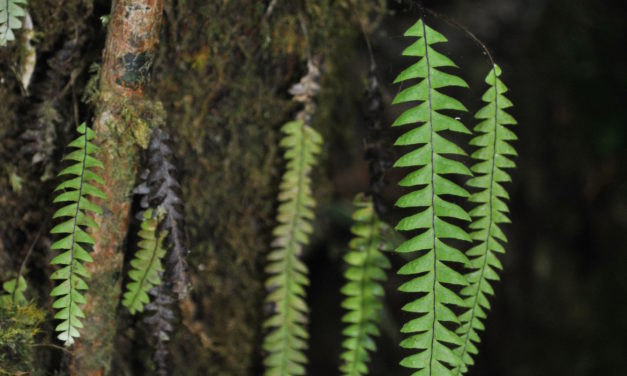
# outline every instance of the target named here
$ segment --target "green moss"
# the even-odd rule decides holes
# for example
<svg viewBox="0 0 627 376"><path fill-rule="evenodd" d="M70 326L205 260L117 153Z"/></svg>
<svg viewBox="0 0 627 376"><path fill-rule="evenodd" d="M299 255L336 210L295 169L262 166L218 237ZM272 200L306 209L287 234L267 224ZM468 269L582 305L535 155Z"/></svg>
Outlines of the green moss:
<svg viewBox="0 0 627 376"><path fill-rule="evenodd" d="M45 316L44 312L38 309L33 303L23 306L18 306L0 307L0 374L8 374L12 375L29 372L33 372L32 357L33 353L32 349L35 342L35 337L39 332L39 326L43 321Z"/></svg>

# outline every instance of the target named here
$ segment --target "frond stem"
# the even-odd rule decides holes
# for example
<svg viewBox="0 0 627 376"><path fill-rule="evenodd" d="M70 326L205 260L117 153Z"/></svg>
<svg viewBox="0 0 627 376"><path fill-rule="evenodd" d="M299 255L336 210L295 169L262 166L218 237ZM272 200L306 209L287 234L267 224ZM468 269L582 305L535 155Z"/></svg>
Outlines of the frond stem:
<svg viewBox="0 0 627 376"><path fill-rule="evenodd" d="M435 156L433 135L434 131L433 120L432 91L431 72L431 68L428 50L429 47L427 39L427 35L426 24L423 19L422 25L423 29L423 38L425 46L425 53L427 76L428 88L429 92L428 97L430 134L431 162L431 192L432 224L433 234L432 238L433 248L433 264L434 280L432 289L433 295L432 303L433 307L432 336L430 350L429 371L429 375L432 375L433 365L433 355L435 343L435 327L437 319L436 316L436 302L437 266L436 243L435 218Z"/></svg>

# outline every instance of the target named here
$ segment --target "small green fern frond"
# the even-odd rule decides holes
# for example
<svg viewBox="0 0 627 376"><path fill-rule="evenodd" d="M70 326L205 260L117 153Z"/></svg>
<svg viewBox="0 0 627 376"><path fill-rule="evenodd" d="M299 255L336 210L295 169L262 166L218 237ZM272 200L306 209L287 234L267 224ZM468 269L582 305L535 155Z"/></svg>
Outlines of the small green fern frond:
<svg viewBox="0 0 627 376"><path fill-rule="evenodd" d="M161 275L164 271L162 260L167 252L163 247L163 242L167 233L162 231L157 238L157 228L163 215L159 215L153 216L153 209L144 210L139 236L138 249L130 263L132 269L128 273L129 277L132 281L128 283L126 287L127 291L123 295L122 305L128 308L131 314L144 311L144 305L150 302L149 292L153 287L158 285L162 282Z"/></svg>
<svg viewBox="0 0 627 376"><path fill-rule="evenodd" d="M399 185L417 189L399 198L395 205L404 208L417 208L417 213L401 220L395 228L402 231L422 230L420 234L406 241L395 250L400 253L420 252L418 256L400 269L398 274L412 276L411 280L399 287L400 291L419 295L402 309L419 316L402 326L401 332L412 335L401 342L401 347L416 350L415 354L405 357L400 365L417 370L413 375L451 375L461 360L454 350L463 344L462 338L449 326L461 324L450 306L464 306L464 302L452 286L467 286L466 278L451 267L451 263L467 263L467 258L462 252L443 240L458 240L470 242L472 237L462 228L449 222L449 219L468 221L472 219L463 208L445 199L446 196L469 197L469 192L443 176L453 174L471 176L470 170L461 163L445 155L465 156L466 152L442 135L442 131L448 131L469 134L469 130L459 121L440 111L467 111L463 104L457 100L440 92L439 89L453 86L468 87L462 79L437 68L457 67L450 59L433 49L432 45L448 41L445 37L425 24L420 20L406 31L405 36L419 38L404 51L402 55L420 57L419 61L402 72L396 79L396 83L414 79L421 79L418 83L399 92L392 103L421 102L416 106L408 109L397 118L392 126L405 126L409 124L420 124L399 137L394 145L413 145L414 149L397 160L394 167L410 167L414 169L400 181Z"/></svg>
<svg viewBox="0 0 627 376"><path fill-rule="evenodd" d="M55 191L60 191L53 203L68 203L54 213L53 218L65 218L62 222L58 224L51 230L51 234L64 234L63 238L52 244L51 249L62 252L52 259L51 264L63 266L51 275L50 279L62 281L49 293L55 300L52 307L58 310L54 318L63 321L55 328L59 333L58 338L68 346L74 343L74 338L79 337L79 329L83 327L80 319L85 317L80 305L86 302L83 292L88 288L86 281L91 275L81 262L93 262L92 258L85 247L95 244L94 239L85 231L90 228L98 228L97 223L91 218L89 213L102 214L102 209L97 205L89 201L88 197L106 199L105 194L92 183L104 184L104 180L92 170L96 168L103 168L103 164L91 155L99 149L91 142L96 134L83 123L76 129L81 135L70 143L68 147L77 149L65 156L64 160L74 162L59 173L59 177L68 177L65 181L58 185Z"/></svg>
<svg viewBox="0 0 627 376"><path fill-rule="evenodd" d="M341 320L348 325L342 332L346 338L342 345L345 350L341 356L343 363L340 368L342 374L348 376L358 376L368 374L369 351L376 351L374 337L379 335L378 324L384 290L381 283L387 279L385 269L390 268L390 262L381 251L390 251L391 247L383 240L382 233L389 231L389 227L379 219L375 212L372 200L361 194L354 199L356 210L353 215L354 223L350 230L355 236L349 244L350 250L344 258L348 267L345 273L346 282L341 291L346 297L341 306L349 311Z"/></svg>
<svg viewBox="0 0 627 376"><path fill-rule="evenodd" d="M0 295L0 307L6 308L10 306L19 306L23 305L27 303L27 299L24 295L27 285L26 280L21 276L18 278L14 278L4 282L2 287L4 294Z"/></svg>
<svg viewBox="0 0 627 376"><path fill-rule="evenodd" d="M286 134L279 144L285 149L284 156L287 161L287 167L282 179L279 196L280 204L277 217L278 224L273 232L274 238L273 246L274 250L269 253L266 271L269 275L265 285L269 292L265 302L273 305L274 311L264 323L264 328L269 330L264 339L263 349L268 353L264 361L266 376L304 375L306 359L304 351L307 347L308 334L306 328L308 308L305 299L306 294L305 287L309 284L307 267L300 259L304 247L309 241L309 237L313 230L311 223L314 217L315 202L312 194L310 173L321 150L322 138L316 131L300 120L287 123L281 130Z"/></svg>
<svg viewBox="0 0 627 376"><path fill-rule="evenodd" d="M495 64L486 78L489 88L481 99L488 104L476 113L475 117L482 120L474 129L480 134L471 140L471 144L480 148L470 156L478 162L470 169L478 175L468 181L467 185L480 190L471 195L469 200L477 205L470 213L473 219L471 226L471 235L475 244L468 252L470 271L466 276L470 284L461 291L465 299L468 310L459 317L463 324L458 331L463 337L463 344L460 350L463 363L456 373L462 375L473 362L472 356L478 353L476 345L480 340L478 332L484 328L482 321L486 316L489 307L488 295L493 295L493 290L489 282L499 280L498 271L503 268L496 254L505 252L503 244L508 240L498 225L511 222L507 215L509 211L505 201L510 197L502 183L512 181L505 169L516 167L510 156L518 155L509 142L517 139L516 135L505 125L515 125L516 121L504 110L512 106L511 101L504 96L508 89L500 79L501 69Z"/></svg>
<svg viewBox="0 0 627 376"><path fill-rule="evenodd" d="M22 22L20 19L24 17L26 13L23 6L27 4L27 0L0 0L0 47L6 46L7 42L15 40L14 30L19 30L22 26Z"/></svg>

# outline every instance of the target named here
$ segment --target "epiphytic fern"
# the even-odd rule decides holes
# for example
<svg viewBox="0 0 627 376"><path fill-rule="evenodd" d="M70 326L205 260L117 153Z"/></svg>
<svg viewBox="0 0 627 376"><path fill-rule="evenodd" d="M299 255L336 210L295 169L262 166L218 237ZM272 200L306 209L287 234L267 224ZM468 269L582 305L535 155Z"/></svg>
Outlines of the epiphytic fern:
<svg viewBox="0 0 627 376"><path fill-rule="evenodd" d="M124 294L122 304L129 309L130 313L142 312L145 304L149 304L150 300L148 293L155 286L161 284L161 275L163 271L162 260L166 252L163 247L163 243L166 233L162 232L157 235L157 229L159 222L163 215L158 214L153 216L153 209L148 209L143 212L143 218L139 234L138 250L130 264L133 269L128 272L129 277L132 281L127 284L127 290Z"/></svg>
<svg viewBox="0 0 627 376"><path fill-rule="evenodd" d="M398 183L405 187L419 187L414 191L403 196L397 201L396 206L417 208L418 212L401 220L395 229L405 231L421 230L421 233L406 241L395 250L401 253L420 252L418 256L399 270L398 274L414 276L411 280L403 284L398 290L419 295L416 299L403 307L404 311L414 313L418 316L404 325L401 332L412 335L401 342L403 348L416 350L415 354L406 357L400 362L403 366L417 370L413 375L450 375L461 360L454 350L463 344L459 335L448 326L460 323L451 306L464 306L464 301L450 286L467 286L466 278L452 268L450 263L467 263L465 255L445 240L471 241L470 236L465 230L445 219L470 221L470 216L463 208L445 199L446 196L469 197L468 192L444 176L449 174L472 175L468 168L445 155L467 155L460 147L443 137L441 131L471 133L462 123L440 111L466 111L465 107L457 100L440 92L439 89L452 86L467 87L466 82L437 68L457 67L450 59L433 49L432 45L447 41L443 35L429 27L421 20L407 30L405 36L419 38L404 51L402 55L420 57L419 61L402 72L394 82L421 79L418 83L401 91L394 100L394 104L419 101L418 105L407 110L396 119L393 126L421 123L398 138L395 145L415 145L415 149L397 160L394 167L410 167L415 169Z"/></svg>
<svg viewBox="0 0 627 376"><path fill-rule="evenodd" d="M106 199L105 194L92 183L103 184L103 179L96 174L92 169L103 167L102 163L91 155L99 149L92 143L95 133L83 123L76 129L81 135L70 143L69 147L77 149L65 156L63 160L72 161L71 165L59 173L59 177L68 177L65 181L58 185L55 191L60 191L53 202L67 204L55 212L53 218L64 218L63 222L59 223L51 230L51 234L64 234L63 238L52 244L51 249L62 252L51 260L52 265L63 265L50 276L51 280L61 280L60 284L53 289L50 294L55 300L52 307L58 310L54 318L63 321L55 328L59 333L58 338L68 346L74 343L74 338L79 336L79 329L83 327L80 318L85 317L79 306L86 302L83 292L88 289L85 280L91 275L81 263L94 261L84 246L95 244L94 240L85 230L89 228L97 228L97 223L91 218L89 213L101 214L103 210L99 206L91 202L88 197Z"/></svg>
<svg viewBox="0 0 627 376"><path fill-rule="evenodd" d="M386 280L386 275L384 270L390 267L389 261L382 251L388 251L392 248L382 239L382 233L389 230L388 225L381 221L377 216L371 199L359 194L355 199L356 210L353 215L354 223L350 230L355 236L349 244L350 251L345 255L344 259L348 267L345 273L346 283L341 290L346 297L341 306L349 311L341 320L348 326L342 331L346 338L342 344L345 350L341 356L343 363L340 369L343 375L352 376L358 376L368 374L367 364L370 359L368 352L377 350L373 337L380 335L377 325L379 320L379 312L382 307L381 301L384 291L381 282Z"/></svg>
<svg viewBox="0 0 627 376"><path fill-rule="evenodd" d="M167 262L166 270L158 273L161 283L156 285L149 291L150 301L145 307L147 314L144 321L150 328L153 334L155 351L154 358L158 375L168 375L167 362L168 350L166 345L174 328L172 324L175 318L172 306L174 300L173 291L178 299L182 299L186 296L188 288L185 259L187 252L185 244L185 237L183 215L183 202L179 196L180 185L174 176L175 168L170 160L172 153L167 143L169 136L165 131L154 128L148 148L148 168L141 174L142 182L135 188L134 193L141 195L140 206L144 211L140 218L145 218L147 212L155 209L162 213L160 222L156 229L159 233L167 234L163 240L165 250L170 252Z"/></svg>
<svg viewBox="0 0 627 376"><path fill-rule="evenodd" d="M310 172L316 161L316 157L320 150L322 139L318 133L301 120L297 120L288 123L281 128L286 135L279 144L285 149L284 157L288 162L280 188L279 200L280 204L277 217L278 224L273 233L275 238L273 245L274 249L268 256L266 288L270 291L265 301L274 304L274 311L263 325L271 331L265 336L263 348L268 352L264 362L267 376L301 375L305 373L303 363L307 362L304 352L307 346L308 334L305 327L308 309L305 300L305 286L308 285L307 267L300 259L304 245L308 243L313 228L310 222L314 216L313 210L315 202L312 196Z"/></svg>
<svg viewBox="0 0 627 376"><path fill-rule="evenodd" d="M185 244L184 217L183 200L179 197L180 185L175 176L175 168L171 161L172 151L168 145L169 135L163 130L156 128L152 132L151 138L148 148L148 167L144 181L135 189L135 193L142 194L141 206L143 209L154 208L163 212L163 218L159 226L159 230L167 231L166 247L169 252L167 259L167 273L172 289L179 299L183 299L188 294L188 284L186 257L188 252Z"/></svg>
<svg viewBox="0 0 627 376"><path fill-rule="evenodd" d="M23 8L23 6L27 4L27 0L0 0L0 46L6 46L7 42L15 40L14 30L20 29L22 26L22 21L19 19L23 17L27 14Z"/></svg>
<svg viewBox="0 0 627 376"><path fill-rule="evenodd" d="M22 305L27 303L26 297L24 295L27 285L26 280L21 276L18 278L14 278L4 282L2 285L2 289L4 292L4 294L0 295L0 307L17 306Z"/></svg>
<svg viewBox="0 0 627 376"><path fill-rule="evenodd" d="M471 195L469 201L479 204L469 213L473 218L471 235L475 245L466 253L470 260L470 272L466 275L469 285L462 290L468 310L459 317L463 324L458 331L463 337L463 344L460 351L463 362L456 374L463 374L473 362L472 356L478 353L476 345L480 340L478 332L484 328L482 321L486 316L486 311L490 308L487 295L493 295L493 290L489 282L499 279L497 271L503 267L495 254L505 252L502 242L507 240L499 225L510 221L506 214L509 210L505 202L510 197L502 183L511 181L510 175L503 169L516 167L514 163L508 156L517 156L516 152L509 142L517 139L516 135L505 126L517 123L505 110L513 105L504 95L508 90L499 78L502 70L495 64L486 78L489 88L481 99L488 104L476 113L475 117L482 120L474 129L479 135L471 140L471 144L480 148L471 157L478 162L471 168L478 176L469 180L467 184L480 190Z"/></svg>

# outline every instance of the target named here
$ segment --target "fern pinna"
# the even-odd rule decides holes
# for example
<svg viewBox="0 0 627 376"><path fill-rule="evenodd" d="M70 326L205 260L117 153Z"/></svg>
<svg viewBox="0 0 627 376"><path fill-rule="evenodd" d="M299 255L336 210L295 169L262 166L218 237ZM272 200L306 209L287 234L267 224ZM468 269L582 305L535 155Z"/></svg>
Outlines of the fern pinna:
<svg viewBox="0 0 627 376"><path fill-rule="evenodd" d="M86 302L83 292L89 288L84 280L89 278L90 274L81 262L93 262L92 258L85 247L95 244L94 239L85 231L90 228L98 228L97 223L90 217L90 213L97 214L102 214L102 209L97 205L91 202L88 197L106 199L105 194L92 183L104 184L103 179L92 170L103 167L102 163L91 155L98 151L98 147L91 142L95 136L94 132L83 123L77 129L80 136L70 143L68 147L77 149L65 156L63 160L72 161L71 165L59 173L59 177L68 177L65 181L58 185L55 191L60 191L53 203L67 203L55 212L53 218L65 218L62 222L52 228L51 234L64 234L64 237L52 244L51 249L62 252L52 259L51 264L63 266L51 275L50 279L62 281L49 294L56 299L52 307L58 310L54 318L63 321L55 328L59 333L58 338L68 346L74 343L74 338L79 337L79 329L83 327L80 319L85 316L79 306Z"/></svg>
<svg viewBox="0 0 627 376"><path fill-rule="evenodd" d="M161 284L161 275L164 270L162 264L162 260L167 252L163 247L163 241L166 235L166 232L160 232L157 236L157 228L160 220L163 216L163 213L159 214L153 216L153 209L148 209L143 212L143 218L139 234L138 250L130 264L132 269L128 274L131 280L126 287L127 291L123 295L122 305L128 308L131 314L144 311L144 305L149 303L150 299L148 293L155 286Z"/></svg>
<svg viewBox="0 0 627 376"><path fill-rule="evenodd" d="M399 291L418 294L415 300L404 306L402 310L419 315L402 326L401 332L412 335L401 342L401 347L416 350L415 354L406 357L400 362L403 366L417 370L413 375L451 375L460 361L456 349L463 344L461 337L451 328L461 323L450 306L464 306L464 301L452 286L464 286L468 284L464 276L453 269L450 263L467 263L467 257L452 244L444 241L457 240L469 242L471 238L466 230L448 221L453 220L470 221L470 216L462 207L447 200L447 196L468 197L470 193L444 176L452 174L472 175L469 169L458 161L451 159L445 155L465 156L466 152L440 134L445 131L469 134L469 130L459 121L440 111L468 111L459 101L440 92L439 89L453 86L467 87L466 83L458 77L437 68L457 67L449 58L436 51L432 45L448 41L445 37L420 20L408 29L404 36L419 38L402 53L406 56L419 57L419 61L402 72L395 81L397 83L420 78L418 83L403 90L396 96L393 103L421 102L400 115L392 126L404 126L420 123L398 138L395 145L412 145L416 148L397 160L394 167L409 167L414 169L398 183L404 187L416 187L414 191L399 198L396 205L405 208L417 208L418 212L401 220L395 229L405 231L421 230L421 233L406 241L395 250L400 253L420 252L415 259L402 267L398 274L413 276L411 280L400 286Z"/></svg>
<svg viewBox="0 0 627 376"><path fill-rule="evenodd" d="M494 293L489 281L499 280L497 271L503 267L495 254L505 252L503 244L508 240L498 225L511 222L507 216L509 210L505 201L510 198L502 183L512 181L505 169L515 167L514 162L508 157L518 155L509 142L517 139L516 135L505 125L516 125L516 120L504 110L512 106L511 101L504 96L508 89L500 79L501 69L495 64L485 80L490 87L481 99L488 104L476 113L475 118L483 120L473 129L480 134L471 140L471 145L480 148L470 156L478 162L470 169L478 175L468 181L467 185L480 190L471 195L469 201L479 204L470 212L473 220L470 226L472 231L471 236L475 244L468 252L470 271L466 276L470 284L460 292L465 296L467 310L460 317L463 324L458 331L462 336L463 344L460 351L463 362L456 374L463 374L473 363L472 356L478 353L476 345L480 340L478 331L485 329L482 320L486 318L486 312L490 307L487 296Z"/></svg>
<svg viewBox="0 0 627 376"><path fill-rule="evenodd" d="M274 311L264 323L264 327L271 331L264 338L263 348L268 354L264 361L267 376L303 375L306 371L303 364L307 361L304 352L307 346L308 333L306 327L308 309L305 300L305 286L309 284L307 267L300 259L304 247L308 242L313 228L310 222L314 217L315 202L312 196L310 172L316 163L316 158L320 151L322 138L316 131L301 120L286 123L281 129L286 135L279 144L285 149L284 157L288 162L280 187L278 214L277 218L278 224L273 233L275 238L273 244L274 250L269 253L266 271L269 275L265 285L269 293L265 301L273 305Z"/></svg>
<svg viewBox="0 0 627 376"><path fill-rule="evenodd" d="M7 42L15 40L14 30L20 29L22 26L22 21L19 19L26 15L26 11L24 10L23 6L27 4L27 0L0 0L0 46L6 46Z"/></svg>
<svg viewBox="0 0 627 376"><path fill-rule="evenodd" d="M341 291L346 297L341 306L349 311L341 319L347 325L343 331L345 338L342 344L344 351L341 355L342 363L340 370L343 375L350 376L358 376L368 374L369 351L376 351L376 346L373 338L379 335L378 324L384 290L381 283L386 280L385 269L390 267L389 261L382 251L391 251L390 247L381 234L389 230L388 225L380 221L375 211L372 199L361 194L356 197L354 202L356 209L353 215L353 225L350 230L355 236L349 243L350 250L344 257L345 262L348 266L345 273L346 282Z"/></svg>

